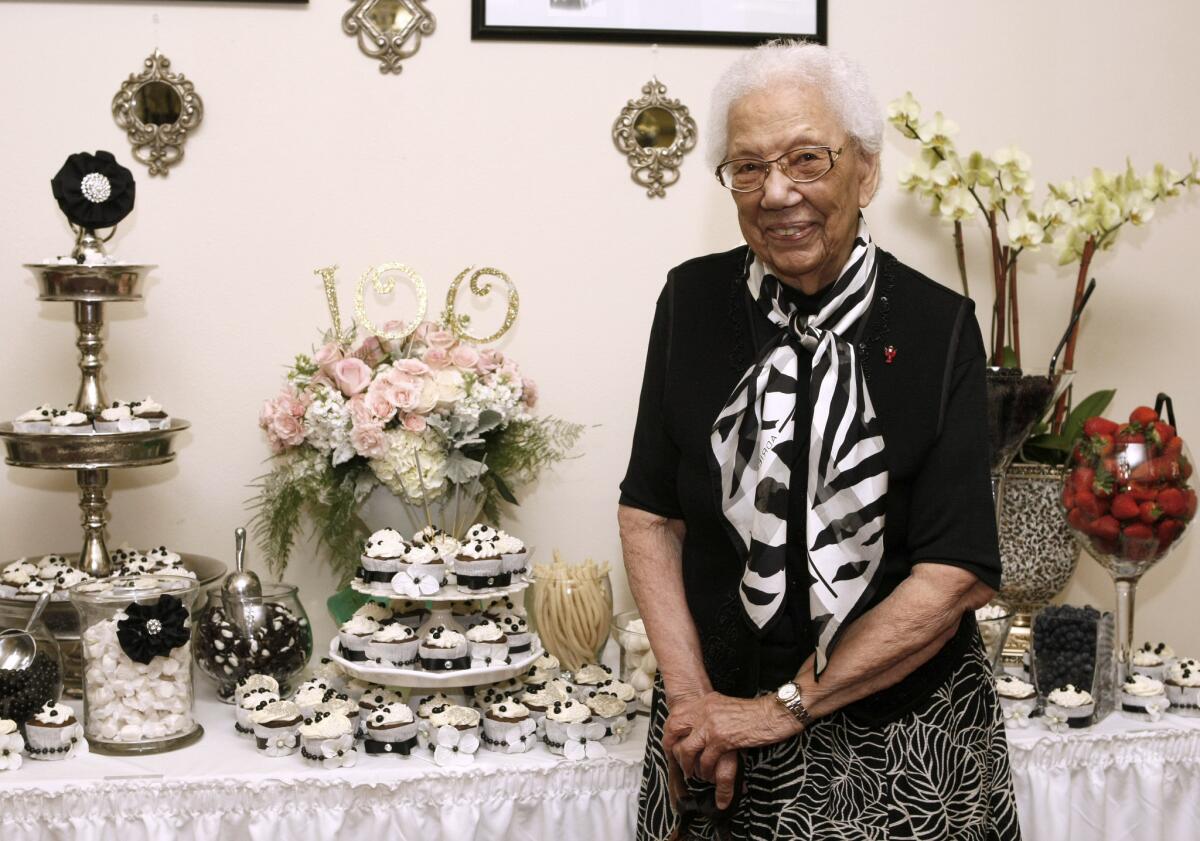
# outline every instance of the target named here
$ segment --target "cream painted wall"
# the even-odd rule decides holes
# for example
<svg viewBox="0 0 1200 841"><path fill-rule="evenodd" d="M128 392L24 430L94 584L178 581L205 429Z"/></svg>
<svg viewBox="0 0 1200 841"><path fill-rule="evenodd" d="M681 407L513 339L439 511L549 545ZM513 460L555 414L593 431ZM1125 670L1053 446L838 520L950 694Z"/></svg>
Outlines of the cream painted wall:
<svg viewBox="0 0 1200 841"><path fill-rule="evenodd" d="M366 267L389 259L409 262L427 277L436 297L466 264L501 266L520 283L523 312L507 348L541 384L544 410L593 424L580 458L562 465L527 496L514 529L544 549L614 561L619 605L628 604L614 522L615 488L623 473L652 306L667 269L687 258L733 246L739 238L730 201L709 177L698 149L666 200L647 200L608 137L618 110L653 72L705 122L709 89L735 49L471 42L466 0L429 0L439 26L399 78L382 76L339 27L346 2L318 0L304 7L182 2L17 2L0 4L0 98L7 114L0 140L0 264L4 277L0 340L9 363L0 375L0 418L45 400L67 402L75 389L73 330L67 305L41 304L21 263L64 251L70 237L46 183L68 152L106 147L128 163L129 150L108 112L111 95L157 44L198 87L207 111L181 166L166 179L150 179L140 167L137 210L114 242L116 254L159 264L144 303L109 307L108 386L114 397L154 396L193 424L175 465L113 475L112 538L140 544L161 543L228 559L251 479L263 472L267 449L255 426L258 404L276 389L284 361L315 338L328 319L314 268L337 262L347 311L353 282ZM1179 0L1132 7L1117 0L1011 0L1005 3L864 0L831 4L831 41L867 64L883 102L909 89L962 124L961 142L989 150L1015 141L1032 154L1039 183L1134 159L1142 168L1157 158L1180 167L1200 145L1193 82L1200 70L1193 39L1200 26L1200 5ZM1184 431L1200 429L1200 400L1192 371L1196 353L1194 261L1185 255L1200 223L1200 200L1181 200L1094 263L1101 288L1085 321L1078 388L1118 387L1117 412L1171 390ZM79 538L71 478L4 467L0 491L0 558L75 548ZM956 283L948 232L894 186L909 151L889 132L885 153L886 182L868 216L878 242L936 279ZM1143 584L1138 636L1171 640L1188 654L1200 652L1193 597L1200 582L1200 541L1193 537ZM1026 354L1042 360L1064 326L1073 279L1047 256L1025 264L1023 292ZM330 631L322 605L333 579L301 551L289 568L324 636ZM1065 598L1108 605L1112 594L1105 574L1085 559ZM973 229L969 244L976 288L984 287L984 238Z"/></svg>

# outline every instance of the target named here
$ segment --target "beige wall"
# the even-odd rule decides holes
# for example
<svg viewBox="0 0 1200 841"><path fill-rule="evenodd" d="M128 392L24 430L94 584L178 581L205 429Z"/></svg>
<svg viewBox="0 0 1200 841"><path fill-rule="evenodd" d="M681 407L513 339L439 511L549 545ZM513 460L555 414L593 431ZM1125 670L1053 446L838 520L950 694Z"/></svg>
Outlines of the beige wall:
<svg viewBox="0 0 1200 841"><path fill-rule="evenodd" d="M114 476L112 537L228 558L251 480L265 470L266 445L254 425L259 402L276 390L284 361L315 338L328 319L314 267L339 263L344 308L349 311L352 281L371 264L398 259L419 268L439 298L447 281L468 264L501 266L519 282L524 309L508 348L541 384L544 410L593 424L580 458L563 465L526 498L516 530L543 549L619 561L613 504L625 461L651 308L669 266L738 242L732 207L695 152L666 200L649 200L633 185L608 133L620 108L655 71L704 123L711 84L734 50L471 42L466 0L430 0L439 27L400 77L383 77L339 28L346 2L318 0L305 7L204 3L6 3L0 6L0 96L6 116L0 138L0 266L5 276L0 335L8 364L0 375L0 418L45 400L67 402L75 390L73 330L67 305L37 303L32 280L19 264L65 250L70 238L47 182L67 153L101 147L128 161L129 150L109 114L110 97L157 44L199 88L207 113L181 167L166 179L150 179L140 167L137 211L114 242L118 255L160 264L143 304L110 307L108 385L113 397L152 395L195 424L175 465ZM1182 0L1132 6L1116 0L979 2L831 2L832 42L866 62L883 102L908 89L961 122L963 142L990 150L1015 141L1032 154L1039 183L1134 158L1143 167L1158 158L1182 166L1200 128L1191 82L1200 72L1193 34L1200 29L1200 5ZM1185 255L1200 222L1200 200L1182 200L1094 263L1101 287L1085 323L1078 388L1118 387L1118 411L1171 390L1185 432L1200 430L1200 401L1191 372L1196 351L1194 265ZM0 488L0 557L75 548L78 514L69 477L5 468ZM908 149L888 133L885 186L868 215L878 242L933 277L955 284L949 233L894 187ZM1143 585L1139 637L1166 638L1190 654L1200 653L1193 598L1200 580L1200 543L1194 536ZM1063 328L1073 279L1046 256L1024 266L1025 353L1042 360ZM332 579L301 552L290 568L319 624ZM1100 569L1085 559L1066 598L1109 605L1112 590ZM984 287L984 239L975 229L969 240L976 287ZM619 603L629 600L619 569L614 572Z"/></svg>

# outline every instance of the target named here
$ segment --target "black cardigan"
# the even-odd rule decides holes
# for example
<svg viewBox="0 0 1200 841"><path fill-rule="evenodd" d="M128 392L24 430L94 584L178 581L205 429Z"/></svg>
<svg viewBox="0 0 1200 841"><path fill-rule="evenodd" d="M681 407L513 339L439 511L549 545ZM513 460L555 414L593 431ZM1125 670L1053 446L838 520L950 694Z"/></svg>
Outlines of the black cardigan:
<svg viewBox="0 0 1200 841"><path fill-rule="evenodd" d="M700 637L705 665L717 691L747 697L791 679L814 648L809 638L804 523L804 481L808 448L801 446L794 464L789 525L788 590L784 618L760 639L744 616L737 593L743 566L721 520L708 468L709 435L715 418L755 353L776 329L750 299L745 280L749 251L745 245L730 252L697 258L671 271L656 308L628 471L621 485L621 503L684 522L683 573L686 597ZM928 279L880 249L878 281L872 309L855 336L885 440L889 477L881 584L870 606L884 600L917 562L940 562L968 569L994 589L1000 586L1000 564L989 477L983 343L970 300ZM851 706L851 714L878 723L898 717L928 696L961 660L976 631L972 616L966 616L956 636L934 658L896 686ZM797 441L810 424L811 411L803 395L796 410ZM793 304L813 313L821 297L792 293Z"/></svg>

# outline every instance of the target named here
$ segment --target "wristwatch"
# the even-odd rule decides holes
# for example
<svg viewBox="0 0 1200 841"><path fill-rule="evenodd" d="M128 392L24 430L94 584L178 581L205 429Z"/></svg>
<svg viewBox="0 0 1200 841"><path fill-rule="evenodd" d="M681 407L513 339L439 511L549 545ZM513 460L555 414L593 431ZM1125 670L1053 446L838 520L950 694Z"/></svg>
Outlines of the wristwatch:
<svg viewBox="0 0 1200 841"><path fill-rule="evenodd" d="M801 723L806 730L813 724L813 719L801 699L799 686L793 682L786 682L777 689L774 696L777 702L781 705Z"/></svg>

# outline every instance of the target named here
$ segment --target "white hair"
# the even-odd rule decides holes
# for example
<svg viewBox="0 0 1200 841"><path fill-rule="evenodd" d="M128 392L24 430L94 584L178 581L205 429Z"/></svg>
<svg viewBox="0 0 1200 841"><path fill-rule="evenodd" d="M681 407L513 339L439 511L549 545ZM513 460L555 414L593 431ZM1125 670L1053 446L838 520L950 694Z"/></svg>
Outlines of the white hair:
<svg viewBox="0 0 1200 841"><path fill-rule="evenodd" d="M707 153L710 166L715 169L725 158L728 150L728 116L733 105L748 94L760 91L779 83L801 86L814 85L820 89L846 131L862 152L875 156L881 151L884 120L866 73L858 63L838 51L811 42L778 40L764 44L745 54L724 72L713 91L707 139Z"/></svg>

